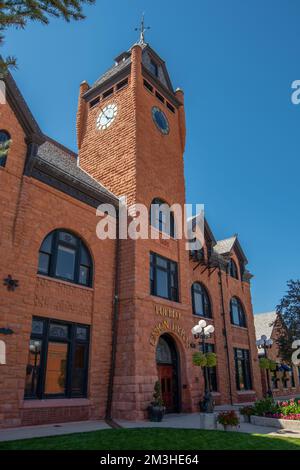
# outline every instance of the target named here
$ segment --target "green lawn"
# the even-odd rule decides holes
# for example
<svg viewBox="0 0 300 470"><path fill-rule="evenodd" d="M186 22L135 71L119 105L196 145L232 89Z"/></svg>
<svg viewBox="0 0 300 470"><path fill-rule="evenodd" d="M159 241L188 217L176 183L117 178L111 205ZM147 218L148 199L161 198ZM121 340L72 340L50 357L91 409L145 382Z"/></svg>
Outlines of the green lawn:
<svg viewBox="0 0 300 470"><path fill-rule="evenodd" d="M0 450L121 450L232 450L300 450L300 439L293 438L273 437L232 432L182 429L172 429L144 428L142 429L113 429L67 435L6 442L0 442Z"/></svg>

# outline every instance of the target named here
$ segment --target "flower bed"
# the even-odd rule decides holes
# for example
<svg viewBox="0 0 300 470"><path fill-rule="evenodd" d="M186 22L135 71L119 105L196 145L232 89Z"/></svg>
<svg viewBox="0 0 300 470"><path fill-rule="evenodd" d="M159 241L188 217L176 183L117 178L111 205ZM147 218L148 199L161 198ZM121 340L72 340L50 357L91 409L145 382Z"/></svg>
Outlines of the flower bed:
<svg viewBox="0 0 300 470"><path fill-rule="evenodd" d="M251 423L258 425L269 426L290 429L300 430L300 399L294 399L282 401L276 401L271 398L266 398L255 403L253 407L254 412L251 418Z"/></svg>

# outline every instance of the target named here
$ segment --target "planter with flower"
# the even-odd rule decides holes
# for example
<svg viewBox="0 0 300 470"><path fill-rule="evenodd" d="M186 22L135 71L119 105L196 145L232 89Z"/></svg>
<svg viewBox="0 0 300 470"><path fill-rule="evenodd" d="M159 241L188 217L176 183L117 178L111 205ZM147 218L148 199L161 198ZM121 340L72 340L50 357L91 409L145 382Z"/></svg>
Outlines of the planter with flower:
<svg viewBox="0 0 300 470"><path fill-rule="evenodd" d="M148 407L148 412L150 421L157 422L158 422L162 421L165 411L164 403L162 398L161 389L161 385L159 381L156 381L154 388L153 399L151 403Z"/></svg>
<svg viewBox="0 0 300 470"><path fill-rule="evenodd" d="M241 408L240 409L239 411L242 416L243 416L244 420L244 422L250 423L250 418L255 414L255 410L253 406L245 406Z"/></svg>
<svg viewBox="0 0 300 470"><path fill-rule="evenodd" d="M240 422L237 413L233 410L229 411L220 412L217 417L217 423L221 424L223 427L225 431L230 430L234 430L238 427Z"/></svg>

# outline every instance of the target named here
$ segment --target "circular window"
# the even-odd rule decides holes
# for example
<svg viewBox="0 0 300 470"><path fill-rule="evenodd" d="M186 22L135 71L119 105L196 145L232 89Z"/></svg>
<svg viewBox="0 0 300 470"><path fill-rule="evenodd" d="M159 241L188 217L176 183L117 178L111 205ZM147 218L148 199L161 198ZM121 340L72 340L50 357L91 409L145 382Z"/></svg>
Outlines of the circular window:
<svg viewBox="0 0 300 470"><path fill-rule="evenodd" d="M167 118L163 112L163 111L156 107L153 107L152 110L152 117L156 125L161 132L166 135L167 134L169 133L169 124Z"/></svg>

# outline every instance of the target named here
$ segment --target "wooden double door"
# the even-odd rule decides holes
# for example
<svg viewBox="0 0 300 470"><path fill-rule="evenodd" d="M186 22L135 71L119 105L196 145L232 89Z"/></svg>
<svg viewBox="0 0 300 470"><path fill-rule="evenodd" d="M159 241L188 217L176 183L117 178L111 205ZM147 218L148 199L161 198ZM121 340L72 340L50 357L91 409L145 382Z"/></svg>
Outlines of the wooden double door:
<svg viewBox="0 0 300 470"><path fill-rule="evenodd" d="M161 385L162 397L167 412L171 412L175 411L175 401L177 390L176 384L174 378L174 370L173 365L167 364L157 364L158 372L158 377Z"/></svg>

